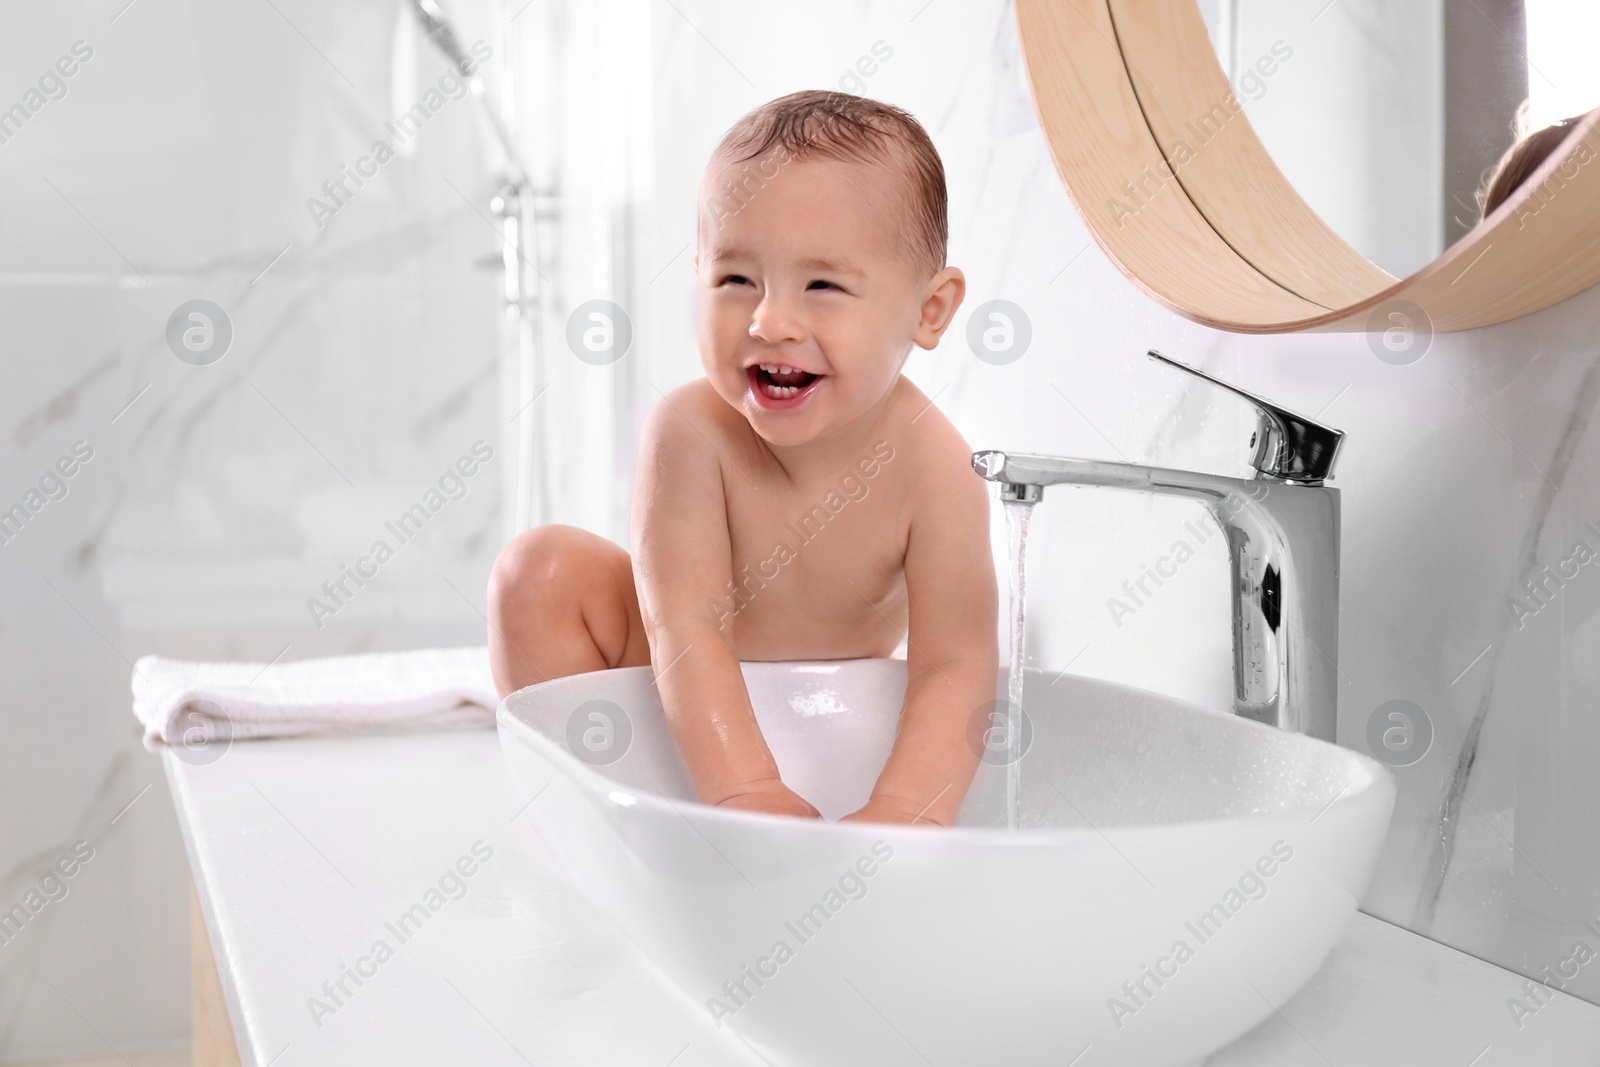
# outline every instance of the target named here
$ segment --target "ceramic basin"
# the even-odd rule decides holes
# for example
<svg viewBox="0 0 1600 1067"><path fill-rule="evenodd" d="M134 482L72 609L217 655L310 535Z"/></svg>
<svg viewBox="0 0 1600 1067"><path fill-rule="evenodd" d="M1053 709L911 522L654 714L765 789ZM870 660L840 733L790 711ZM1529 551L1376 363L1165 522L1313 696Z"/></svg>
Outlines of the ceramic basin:
<svg viewBox="0 0 1600 1067"><path fill-rule="evenodd" d="M906 680L902 660L862 660L813 663L750 663L742 666L758 719L785 781L819 808L826 822L710 809L698 802L666 726L648 667L561 678L511 694L498 709L499 739L521 796L538 798L516 822L537 837L564 877L621 927L694 1005L774 1065L974 1065L978 1064L1167 1067L1198 1062L1268 1017L1312 977L1342 933L1370 879L1394 805L1389 771L1364 755L1222 713L1104 681L1026 672L1023 702L1032 728L1021 763L1020 827L1005 829L1003 746L982 748L985 758L953 828L832 823L865 802L891 745Z"/></svg>

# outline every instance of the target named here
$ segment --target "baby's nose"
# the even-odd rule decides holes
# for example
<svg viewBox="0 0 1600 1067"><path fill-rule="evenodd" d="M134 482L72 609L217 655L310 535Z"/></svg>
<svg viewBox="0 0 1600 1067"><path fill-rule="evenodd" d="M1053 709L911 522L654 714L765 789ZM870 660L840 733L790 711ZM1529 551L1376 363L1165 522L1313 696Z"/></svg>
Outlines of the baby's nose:
<svg viewBox="0 0 1600 1067"><path fill-rule="evenodd" d="M754 339L769 343L799 340L805 336L804 327L793 305L767 296L755 307L748 333Z"/></svg>

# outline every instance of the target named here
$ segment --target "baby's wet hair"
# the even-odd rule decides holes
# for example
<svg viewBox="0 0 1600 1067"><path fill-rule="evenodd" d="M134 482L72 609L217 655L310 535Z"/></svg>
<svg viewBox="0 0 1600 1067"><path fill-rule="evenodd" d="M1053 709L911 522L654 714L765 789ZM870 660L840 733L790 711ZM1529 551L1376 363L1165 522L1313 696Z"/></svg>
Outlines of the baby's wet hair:
<svg viewBox="0 0 1600 1067"><path fill-rule="evenodd" d="M774 165L811 158L880 164L899 170L904 180L899 194L904 207L890 223L907 245L907 253L931 274L945 267L948 247L947 191L942 160L923 126L906 110L863 97L837 91L805 90L769 101L740 118L725 135L711 158L736 163L763 160L758 179L775 178Z"/></svg>

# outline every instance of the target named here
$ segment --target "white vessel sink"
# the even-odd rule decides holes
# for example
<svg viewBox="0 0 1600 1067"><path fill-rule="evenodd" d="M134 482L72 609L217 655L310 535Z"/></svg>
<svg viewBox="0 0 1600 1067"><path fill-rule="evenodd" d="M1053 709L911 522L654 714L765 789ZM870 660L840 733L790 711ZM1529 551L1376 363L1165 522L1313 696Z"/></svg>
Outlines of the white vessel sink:
<svg viewBox="0 0 1600 1067"><path fill-rule="evenodd" d="M1373 871L1394 802L1393 777L1376 761L1332 745L1113 683L1027 672L1024 697L1034 734L1021 764L1021 829L1004 829L1005 767L983 763L954 829L831 823L865 802L892 743L906 678L903 661L863 660L820 663L746 663L743 669L759 721L785 779L830 822L725 811L698 804L665 723L648 667L568 677L513 693L498 709L499 739L521 796L538 798L516 822L544 840L566 879L618 924L691 1000L773 1064L818 1067L981 1064L1164 1067L1196 1063L1270 1016L1314 974L1346 927Z"/></svg>

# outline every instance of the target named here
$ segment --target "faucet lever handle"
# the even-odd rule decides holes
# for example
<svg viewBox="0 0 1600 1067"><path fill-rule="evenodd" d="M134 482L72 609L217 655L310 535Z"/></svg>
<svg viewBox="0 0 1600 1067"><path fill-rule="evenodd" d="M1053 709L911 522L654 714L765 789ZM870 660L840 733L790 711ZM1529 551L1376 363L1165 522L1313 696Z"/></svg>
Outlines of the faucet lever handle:
<svg viewBox="0 0 1600 1067"><path fill-rule="evenodd" d="M1344 434L1195 368L1174 360L1153 349L1147 353L1151 358L1205 380L1249 401L1255 406L1258 416L1258 428L1252 440L1256 450L1250 461L1253 468L1266 477L1299 483L1319 484L1332 475L1334 465Z"/></svg>

